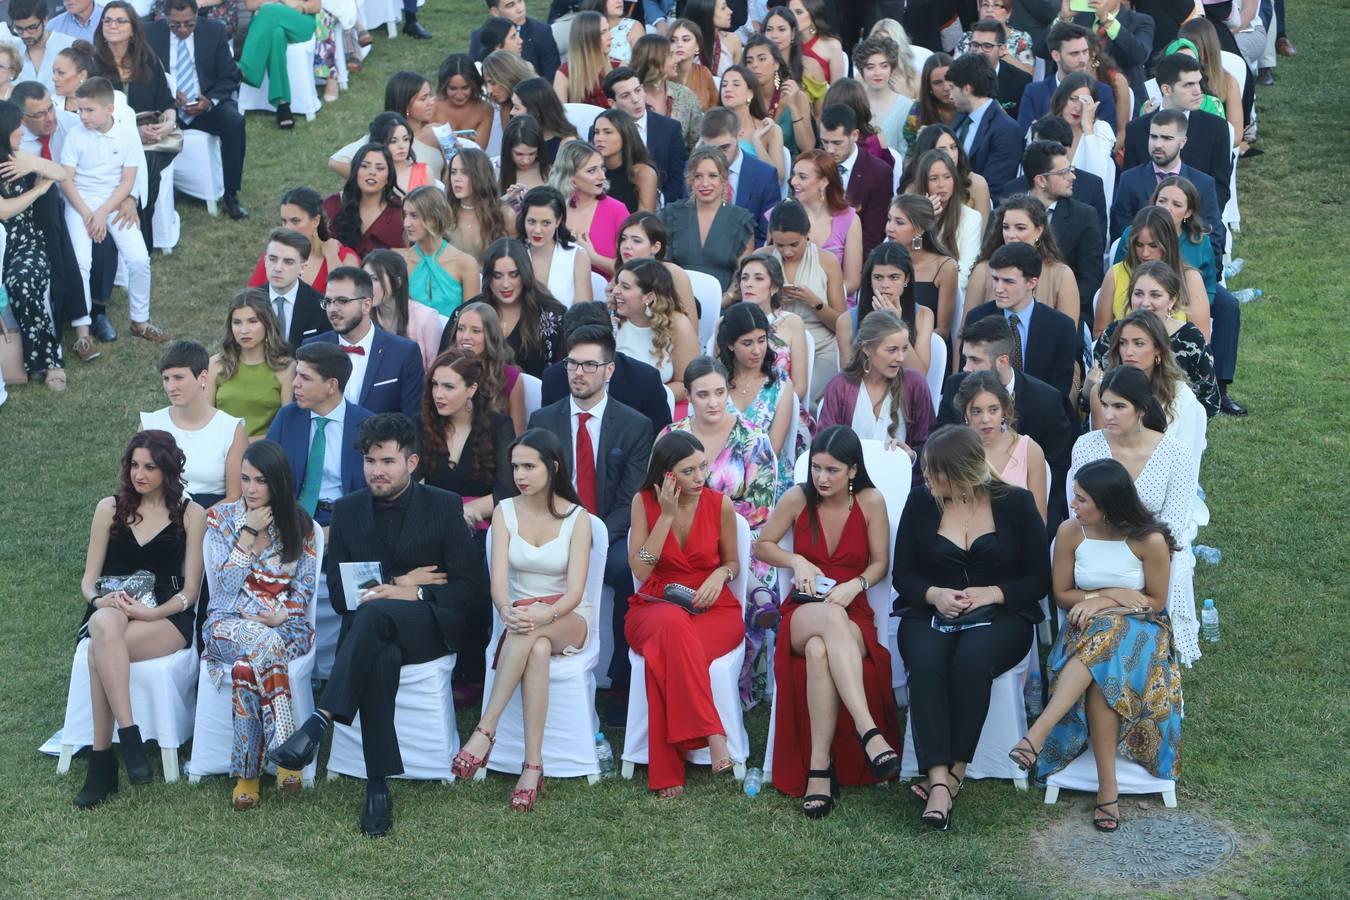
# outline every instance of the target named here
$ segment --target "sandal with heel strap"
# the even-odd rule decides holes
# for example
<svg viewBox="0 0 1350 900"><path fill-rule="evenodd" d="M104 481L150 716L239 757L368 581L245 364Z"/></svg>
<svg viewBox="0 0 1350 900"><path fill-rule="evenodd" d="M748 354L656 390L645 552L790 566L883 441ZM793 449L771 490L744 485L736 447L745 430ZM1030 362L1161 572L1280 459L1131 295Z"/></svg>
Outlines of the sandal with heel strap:
<svg viewBox="0 0 1350 900"><path fill-rule="evenodd" d="M1104 807L1116 805L1119 812L1119 796L1115 799L1094 806L1093 826L1097 831L1105 833L1114 833L1119 830L1121 823L1119 815L1111 815ZM1094 814L1099 811L1103 815L1099 818Z"/></svg>
<svg viewBox="0 0 1350 900"><path fill-rule="evenodd" d="M802 802L802 809L806 818L813 820L823 819L831 814L836 803L840 797L840 791L835 771L835 767L832 762L827 769L819 770L808 770L807 779L829 779L829 794L809 794L804 796Z"/></svg>
<svg viewBox="0 0 1350 900"><path fill-rule="evenodd" d="M929 788L919 782L915 782L910 785L911 793L926 804L929 798ZM956 787L952 797L958 796L963 786L964 779L952 776L956 783Z"/></svg>
<svg viewBox="0 0 1350 900"><path fill-rule="evenodd" d="M895 750L888 748L874 757L868 756L868 763L873 775L880 779L888 779L898 775L900 768L900 759ZM865 757L867 755L866 746L869 741L875 737L883 737L880 729L874 727L859 737Z"/></svg>
<svg viewBox="0 0 1350 900"><path fill-rule="evenodd" d="M935 811L922 813L920 818L921 822L938 831L948 831L952 824L954 809L954 795L950 786L945 782L938 782L930 787L930 791L941 788L947 791L949 795L949 804L945 813Z"/></svg>
<svg viewBox="0 0 1350 900"><path fill-rule="evenodd" d="M480 759L462 748L456 755L452 763L452 772L456 778L469 779L473 777L476 772L487 764L492 749L495 744L495 734L488 732L480 727L475 726L474 732L484 735L488 739L489 748Z"/></svg>
<svg viewBox="0 0 1350 900"><path fill-rule="evenodd" d="M1009 759L1023 772L1031 773L1036 767L1040 751L1036 749L1028 738L1024 736L1017 743L1008 754ZM1025 743L1025 749L1022 748Z"/></svg>
<svg viewBox="0 0 1350 900"><path fill-rule="evenodd" d="M544 778L542 765L523 763L523 769L536 771L540 774L535 787L530 789L522 789L518 788L513 790L510 801L510 809L519 812L531 812L538 797L542 792Z"/></svg>

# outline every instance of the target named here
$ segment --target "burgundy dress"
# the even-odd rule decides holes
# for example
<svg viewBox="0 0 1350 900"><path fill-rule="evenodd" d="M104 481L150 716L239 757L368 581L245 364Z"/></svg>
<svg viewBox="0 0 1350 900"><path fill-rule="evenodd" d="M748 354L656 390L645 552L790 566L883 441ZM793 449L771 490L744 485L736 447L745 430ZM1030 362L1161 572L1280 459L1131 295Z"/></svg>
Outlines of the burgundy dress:
<svg viewBox="0 0 1350 900"><path fill-rule="evenodd" d="M401 203L395 202L386 207L366 231L362 233L356 246L352 248L359 257L363 258L372 251L378 249L397 249L406 247L406 239L403 231ZM341 193L335 193L324 200L323 207L331 224L343 210Z"/></svg>
<svg viewBox="0 0 1350 900"><path fill-rule="evenodd" d="M791 650L791 619L802 604L785 602L775 652L777 703L772 768L773 784L781 793L800 797L805 791L811 743L810 720L807 706L806 659ZM833 553L828 550L826 539L817 515L804 511L794 525L794 551L818 567L825 576L840 582L859 577L869 563L867 524L859 503L854 503ZM863 660L863 683L869 709L886 742L895 749L901 746L893 692L890 653L878 640L871 606L865 593L858 595L846 609L848 617L860 629L866 650ZM851 716L841 703L831 750L840 784L852 786L871 784L879 780L872 774ZM814 536L810 521L815 518Z"/></svg>
<svg viewBox="0 0 1350 900"><path fill-rule="evenodd" d="M624 633L631 649L644 658L649 720L649 789L656 790L684 784L684 753L706 746L709 735L726 733L712 699L709 666L712 661L728 653L745 640L745 630L740 605L726 585L714 603L701 614L694 616L675 604L643 600L642 594L661 597L667 584L680 584L696 589L722 564L719 546L723 495L705 487L698 502L685 547L681 547L672 530L668 535L656 566L638 593L630 597ZM641 493L649 524L656 521L661 511L653 489Z"/></svg>

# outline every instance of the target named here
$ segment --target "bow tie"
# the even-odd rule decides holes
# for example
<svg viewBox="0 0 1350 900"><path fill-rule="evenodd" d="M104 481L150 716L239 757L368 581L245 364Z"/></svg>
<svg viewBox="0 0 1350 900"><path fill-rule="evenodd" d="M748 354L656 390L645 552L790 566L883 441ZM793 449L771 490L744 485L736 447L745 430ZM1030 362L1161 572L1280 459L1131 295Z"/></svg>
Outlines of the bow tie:
<svg viewBox="0 0 1350 900"><path fill-rule="evenodd" d="M357 345L341 345L340 349L349 354L361 355L363 356L367 354L363 346Z"/></svg>

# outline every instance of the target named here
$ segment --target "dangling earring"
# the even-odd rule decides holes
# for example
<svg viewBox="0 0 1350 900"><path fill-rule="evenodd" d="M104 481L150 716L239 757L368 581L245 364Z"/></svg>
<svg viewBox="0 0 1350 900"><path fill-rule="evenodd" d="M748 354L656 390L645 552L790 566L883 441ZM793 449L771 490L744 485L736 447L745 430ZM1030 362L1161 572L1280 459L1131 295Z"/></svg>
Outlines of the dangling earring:
<svg viewBox="0 0 1350 900"><path fill-rule="evenodd" d="M848 490L850 497L854 494L854 480L851 476L848 482Z"/></svg>
<svg viewBox="0 0 1350 900"><path fill-rule="evenodd" d="M914 236L911 242L911 248L916 251L923 248L922 235L920 232Z"/></svg>
<svg viewBox="0 0 1350 900"><path fill-rule="evenodd" d="M863 370L863 374L865 375L870 373L870 358L864 355Z"/></svg>
<svg viewBox="0 0 1350 900"><path fill-rule="evenodd" d="M774 78L774 87L775 93L781 89L782 80L781 71L775 71Z"/></svg>

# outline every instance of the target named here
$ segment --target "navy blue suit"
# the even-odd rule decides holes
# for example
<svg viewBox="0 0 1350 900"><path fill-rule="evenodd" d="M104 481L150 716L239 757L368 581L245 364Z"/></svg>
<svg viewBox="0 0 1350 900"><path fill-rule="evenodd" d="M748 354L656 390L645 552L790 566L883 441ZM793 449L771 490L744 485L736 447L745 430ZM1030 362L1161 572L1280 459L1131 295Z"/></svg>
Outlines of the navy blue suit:
<svg viewBox="0 0 1350 900"><path fill-rule="evenodd" d="M310 448L311 412L291 402L280 409L268 430L267 439L279 444L285 452L291 467L297 500L303 487ZM341 447L326 447L326 453L340 452L342 489L344 495L366 488L362 456L355 447L357 432L362 422L371 417L372 413L361 407L344 400L345 408ZM321 524L328 524L328 514L315 514Z"/></svg>
<svg viewBox="0 0 1350 900"><path fill-rule="evenodd" d="M676 120L649 110L645 116L646 134L646 146L658 172L660 189L668 205L685 197L685 171L688 153L680 126Z"/></svg>
<svg viewBox="0 0 1350 900"><path fill-rule="evenodd" d="M1105 235L1108 229L1108 218L1103 181L1099 176L1082 169L1075 169L1075 181L1072 194L1072 199L1092 207L1097 215L1100 234ZM1029 192L1029 188L1027 180L1024 175L1020 175L1008 185L1006 195Z"/></svg>
<svg viewBox="0 0 1350 900"><path fill-rule="evenodd" d="M972 169L982 175L988 183L991 199L996 204L1006 193L1007 185L1015 179L1019 170L1023 148L1022 137L1025 131L1018 128L1017 123L1005 112L996 99L990 99L980 119L969 155ZM952 126L957 127L960 122L959 116Z"/></svg>
<svg viewBox="0 0 1350 900"><path fill-rule="evenodd" d="M420 420L424 371L420 348L411 340L385 331L376 327L359 397L360 406L375 414L389 412L401 412L415 421ZM304 343L324 342L338 344L338 332L330 331L311 338Z"/></svg>
<svg viewBox="0 0 1350 900"><path fill-rule="evenodd" d="M1206 174L1213 179L1218 207L1221 212L1228 202L1233 161L1229 125L1226 120L1207 112L1197 110L1188 114L1186 142L1180 154L1183 163ZM1126 128L1124 166L1128 169L1150 161L1148 142L1150 127L1156 112L1129 122Z"/></svg>
<svg viewBox="0 0 1350 900"><path fill-rule="evenodd" d="M739 179L733 187L735 205L743 208L750 212L754 222L756 246L764 246L767 233L767 214L782 198L776 169L771 165L749 155L742 150L740 154Z"/></svg>
<svg viewBox="0 0 1350 900"><path fill-rule="evenodd" d="M1109 240L1114 241L1120 236L1138 211L1148 205L1158 182L1151 161L1123 171L1118 180L1111 210ZM1211 229L1210 237L1216 260L1222 260L1226 245L1226 230L1223 224L1214 179L1202 171L1183 163L1179 174L1192 182L1199 193L1201 204L1200 214Z"/></svg>
<svg viewBox="0 0 1350 900"><path fill-rule="evenodd" d="M522 43L520 57L534 66L536 74L551 82L560 64L560 54L551 29L545 24L535 19L527 17L526 22L518 28ZM476 28L471 32L469 54L476 61L480 61L482 53L481 37L481 28Z"/></svg>
<svg viewBox="0 0 1350 900"><path fill-rule="evenodd" d="M1058 85L1057 75L1051 75L1043 79L1031 82L1023 93L1018 112L1018 125L1024 136L1036 120L1050 111L1051 98ZM1096 85L1099 105L1097 109L1097 118L1111 126L1113 131L1117 128L1114 92L1110 86L1105 83L1098 81Z"/></svg>

